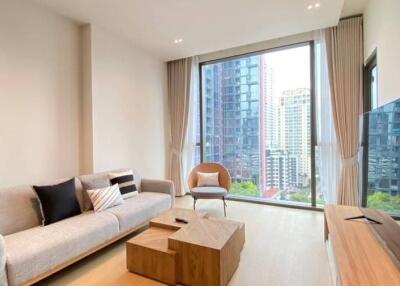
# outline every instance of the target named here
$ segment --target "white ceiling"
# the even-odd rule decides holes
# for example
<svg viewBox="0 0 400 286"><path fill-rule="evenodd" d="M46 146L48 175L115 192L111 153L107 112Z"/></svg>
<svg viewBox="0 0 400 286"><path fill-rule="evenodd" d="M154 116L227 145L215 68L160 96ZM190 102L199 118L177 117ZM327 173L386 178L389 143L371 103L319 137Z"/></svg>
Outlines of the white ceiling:
<svg viewBox="0 0 400 286"><path fill-rule="evenodd" d="M345 0L344 3L341 15L341 17L347 17L352 15L361 14L363 13L367 5L369 0Z"/></svg>
<svg viewBox="0 0 400 286"><path fill-rule="evenodd" d="M33 0L53 9L58 12L81 23L91 23L105 28L127 38L134 44L148 50L163 60L168 60L201 54L248 44L336 25L341 15L344 0ZM308 10L307 6L317 2L321 3L320 8ZM182 44L173 44L176 38L183 38Z"/></svg>

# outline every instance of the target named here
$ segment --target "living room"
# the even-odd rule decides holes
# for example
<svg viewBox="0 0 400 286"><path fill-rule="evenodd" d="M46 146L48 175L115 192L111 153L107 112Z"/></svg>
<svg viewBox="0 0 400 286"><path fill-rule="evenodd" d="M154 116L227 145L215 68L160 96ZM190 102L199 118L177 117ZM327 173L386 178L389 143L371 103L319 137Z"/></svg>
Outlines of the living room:
<svg viewBox="0 0 400 286"><path fill-rule="evenodd" d="M398 68L400 64L400 2L396 0L280 1L108 0L0 0L0 285L376 285L400 285L400 95L398 89Z"/></svg>

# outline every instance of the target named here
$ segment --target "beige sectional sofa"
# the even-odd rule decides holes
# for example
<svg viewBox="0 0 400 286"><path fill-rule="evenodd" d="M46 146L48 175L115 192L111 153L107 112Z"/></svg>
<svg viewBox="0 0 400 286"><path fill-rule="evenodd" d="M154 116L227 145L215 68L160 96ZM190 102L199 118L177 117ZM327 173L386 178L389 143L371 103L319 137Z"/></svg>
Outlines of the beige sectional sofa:
<svg viewBox="0 0 400 286"><path fill-rule="evenodd" d="M153 217L172 207L174 203L174 187L172 182L164 180L154 180L142 179L135 173L135 182L139 190L139 194L132 198L126 199L123 204L101 212L85 211L81 214L46 226L41 226L41 216L38 202L31 186L23 186L11 188L0 189L0 286L7 281L10 286L30 284L40 280L143 226ZM100 186L107 181L108 172L104 172L75 178L77 197L82 211L87 207L87 199L82 182L88 183ZM45 184L55 184L64 180L59 180ZM112 173L125 170L113 170ZM3 283L1 277L5 277Z"/></svg>

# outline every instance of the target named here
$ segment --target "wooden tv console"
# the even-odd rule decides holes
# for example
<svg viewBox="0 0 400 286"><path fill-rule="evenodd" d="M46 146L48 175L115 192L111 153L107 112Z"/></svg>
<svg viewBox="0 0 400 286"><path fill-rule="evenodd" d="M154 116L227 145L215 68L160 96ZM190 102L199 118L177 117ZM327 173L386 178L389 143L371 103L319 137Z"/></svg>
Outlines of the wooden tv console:
<svg viewBox="0 0 400 286"><path fill-rule="evenodd" d="M349 286L400 286L400 264L399 260L400 242L400 225L389 216L381 211L376 210L345 206L327 205L324 210L325 216L325 240L327 244L331 267L331 271L334 285ZM364 219L348 220L348 218L359 216L364 215L381 223L381 224L370 222Z"/></svg>

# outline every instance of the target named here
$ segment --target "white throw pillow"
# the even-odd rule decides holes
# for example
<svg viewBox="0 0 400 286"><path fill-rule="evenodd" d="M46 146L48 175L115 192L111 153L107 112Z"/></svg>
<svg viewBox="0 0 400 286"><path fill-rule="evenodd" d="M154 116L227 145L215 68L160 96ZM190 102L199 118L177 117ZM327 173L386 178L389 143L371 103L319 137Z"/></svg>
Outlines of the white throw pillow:
<svg viewBox="0 0 400 286"><path fill-rule="evenodd" d="M219 181L218 176L219 178L219 172L209 173L197 172L197 185L198 187L205 186L219 186Z"/></svg>
<svg viewBox="0 0 400 286"><path fill-rule="evenodd" d="M123 199L121 194L119 188L118 184L111 185L113 186L92 190L88 190L87 192L93 205L94 210L95 212L99 212L111 207L119 205L123 203Z"/></svg>

